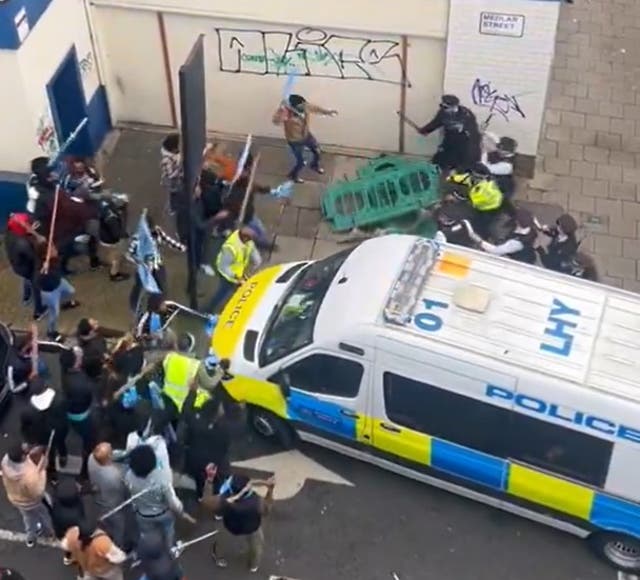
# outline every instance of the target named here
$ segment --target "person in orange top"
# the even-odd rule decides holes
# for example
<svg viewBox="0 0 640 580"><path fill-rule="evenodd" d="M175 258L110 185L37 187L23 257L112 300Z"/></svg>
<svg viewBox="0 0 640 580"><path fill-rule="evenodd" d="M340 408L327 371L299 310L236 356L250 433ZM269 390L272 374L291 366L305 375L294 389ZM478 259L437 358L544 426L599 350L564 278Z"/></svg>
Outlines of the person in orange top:
<svg viewBox="0 0 640 580"><path fill-rule="evenodd" d="M216 143L207 146L203 161L203 169L207 169L215 173L220 180L227 182L231 182L236 174L238 164L237 160L226 152L226 146L222 143Z"/></svg>
<svg viewBox="0 0 640 580"><path fill-rule="evenodd" d="M35 448L28 454L21 442L16 442L10 448L7 454L1 460L1 472L8 498L10 503L19 510L23 520L27 537L26 542L27 547L33 547L37 536L43 534L53 537L53 528L48 510L43 502L46 485L46 475L47 457L43 453L43 448Z"/></svg>
<svg viewBox="0 0 640 580"><path fill-rule="evenodd" d="M60 543L60 547L64 550L71 553L73 559L84 573L83 580L123 580L123 574L122 565L127 558L126 554L113 542L106 532L90 524L87 520L82 520L80 524L69 529Z"/></svg>

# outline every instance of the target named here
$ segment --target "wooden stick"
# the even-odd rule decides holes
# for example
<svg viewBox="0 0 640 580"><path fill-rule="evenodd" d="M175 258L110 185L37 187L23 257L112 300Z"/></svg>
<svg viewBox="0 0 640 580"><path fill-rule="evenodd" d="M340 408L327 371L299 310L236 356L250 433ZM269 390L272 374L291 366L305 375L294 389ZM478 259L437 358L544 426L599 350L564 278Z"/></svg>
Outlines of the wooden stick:
<svg viewBox="0 0 640 580"><path fill-rule="evenodd" d="M50 434L44 457L48 458L50 453L54 438L56 430L54 429L53 429Z"/></svg>
<svg viewBox="0 0 640 580"><path fill-rule="evenodd" d="M32 375L35 376L38 374L38 361L39 357L38 340L38 327L35 322L31 324L31 357Z"/></svg>
<svg viewBox="0 0 640 580"><path fill-rule="evenodd" d="M241 229L244 221L248 204L255 180L255 175L261 154L262 153L258 152L253 162L250 175L242 205L239 217L239 223L238 228Z"/></svg>
<svg viewBox="0 0 640 580"><path fill-rule="evenodd" d="M47 244L47 248L45 260L42 270L44 274L48 273L49 265L50 263L53 245L53 239L54 235L57 216L58 206L59 201L60 189L59 185L56 185L54 197L54 202L51 219L49 236Z"/></svg>
<svg viewBox="0 0 640 580"><path fill-rule="evenodd" d="M416 123L405 115L404 113L400 111L396 111L397 114L400 118L402 120L411 127L417 131L421 130L420 129L420 128L417 123Z"/></svg>

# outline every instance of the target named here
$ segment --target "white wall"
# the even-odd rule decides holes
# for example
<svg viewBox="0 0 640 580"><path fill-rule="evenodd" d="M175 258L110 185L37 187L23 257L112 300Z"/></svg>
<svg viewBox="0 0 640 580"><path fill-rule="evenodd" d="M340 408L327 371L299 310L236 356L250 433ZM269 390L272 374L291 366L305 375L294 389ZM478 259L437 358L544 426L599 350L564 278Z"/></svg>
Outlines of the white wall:
<svg viewBox="0 0 640 580"><path fill-rule="evenodd" d="M455 94L477 114L479 122L483 122L493 109L489 130L500 135L507 135L518 140L520 154L536 155L539 135L546 98L550 69L555 47L555 40L560 2L524 0L451 0L445 81L446 92ZM480 33L482 12L504 15L516 15L514 22L508 23L502 18L485 14L484 34Z"/></svg>
<svg viewBox="0 0 640 580"><path fill-rule="evenodd" d="M100 7L95 9L93 14L103 70L105 78L113 122L136 122L170 126L172 122L157 14L153 12ZM175 77L181 63L172 64Z"/></svg>
<svg viewBox="0 0 640 580"><path fill-rule="evenodd" d="M276 23L285 23L296 26L325 26L390 34L402 34L445 38L447 27L448 0L397 0L393 2L386 0L326 0L319 2L310 2L303 0L272 0L266 1L246 0L93 0L92 4L96 6L114 6L142 8L157 11L206 16L224 19Z"/></svg>
<svg viewBox="0 0 640 580"><path fill-rule="evenodd" d="M50 151L38 145L38 136L50 120L50 112L46 86L71 48L75 44L82 71L82 82L87 104L98 87L99 83L96 65L96 57L93 53L82 0L53 0L17 53L17 57L21 73L28 110L29 122L26 126L31 134L31 145L29 150L22 152L23 160Z"/></svg>
<svg viewBox="0 0 640 580"><path fill-rule="evenodd" d="M29 151L33 146L33 131L31 131L31 119L25 95L16 51L0 50L0 79L4 79L1 91L2 107L0 107L0 126L2 137L0 141L0 167L3 171L24 172L28 171L28 159L25 155L25 151Z"/></svg>

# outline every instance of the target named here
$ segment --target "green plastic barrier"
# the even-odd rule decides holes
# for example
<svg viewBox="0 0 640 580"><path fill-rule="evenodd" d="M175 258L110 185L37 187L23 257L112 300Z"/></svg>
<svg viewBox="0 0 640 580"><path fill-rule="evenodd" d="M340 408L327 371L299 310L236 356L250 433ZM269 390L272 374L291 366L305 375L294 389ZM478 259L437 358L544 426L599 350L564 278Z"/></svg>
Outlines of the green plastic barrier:
<svg viewBox="0 0 640 580"><path fill-rule="evenodd" d="M330 186L323 197L321 207L324 216L334 231L347 231L357 227L364 227L388 222L434 204L439 198L440 177L438 168L426 161L389 156L375 159L359 171L355 180L338 182Z"/></svg>

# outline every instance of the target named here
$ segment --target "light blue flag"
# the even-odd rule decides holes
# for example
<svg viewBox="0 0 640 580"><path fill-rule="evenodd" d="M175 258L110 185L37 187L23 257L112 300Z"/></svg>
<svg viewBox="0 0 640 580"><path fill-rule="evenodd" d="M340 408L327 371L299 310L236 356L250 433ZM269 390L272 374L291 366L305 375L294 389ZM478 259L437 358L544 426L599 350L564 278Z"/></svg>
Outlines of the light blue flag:
<svg viewBox="0 0 640 580"><path fill-rule="evenodd" d="M147 292L155 294L160 293L160 289L148 265L148 261L153 261L159 257L159 251L156 243L151 234L145 214L143 214L140 219L136 234L138 242L137 245L135 259L137 266L137 272L143 287Z"/></svg>
<svg viewBox="0 0 640 580"><path fill-rule="evenodd" d="M281 199L290 199L292 194L294 182L289 180L275 187L270 190L270 195L276 198Z"/></svg>
<svg viewBox="0 0 640 580"><path fill-rule="evenodd" d="M292 93L295 83L297 79L296 71L294 70L288 73L286 81L283 90L283 101L287 101L289 97Z"/></svg>

